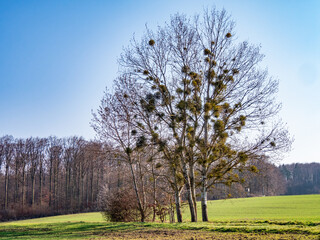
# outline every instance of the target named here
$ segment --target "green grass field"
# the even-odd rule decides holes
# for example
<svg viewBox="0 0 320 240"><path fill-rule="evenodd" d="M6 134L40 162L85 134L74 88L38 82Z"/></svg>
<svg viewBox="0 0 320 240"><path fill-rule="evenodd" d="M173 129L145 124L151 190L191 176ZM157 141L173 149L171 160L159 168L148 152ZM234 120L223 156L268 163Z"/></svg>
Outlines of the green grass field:
<svg viewBox="0 0 320 240"><path fill-rule="evenodd" d="M187 222L189 219L187 208L183 216L186 222L173 224L165 223L109 223L105 221L100 213L90 213L67 215L9 222L4 223L0 223L0 239L139 239L143 238L156 239L209 239L207 238L221 239L320 239L320 195L302 195L300 196L262 197L257 198L235 199L212 201L208 203L209 216L210 222L206 223L201 222L195 223Z"/></svg>
<svg viewBox="0 0 320 240"><path fill-rule="evenodd" d="M223 220L227 221L234 220L271 220L294 221L320 221L320 195L298 195L296 196L287 196L265 197L249 198L233 199L213 201L208 201L208 213L210 221L219 221ZM201 213L201 209L199 208L199 213Z"/></svg>

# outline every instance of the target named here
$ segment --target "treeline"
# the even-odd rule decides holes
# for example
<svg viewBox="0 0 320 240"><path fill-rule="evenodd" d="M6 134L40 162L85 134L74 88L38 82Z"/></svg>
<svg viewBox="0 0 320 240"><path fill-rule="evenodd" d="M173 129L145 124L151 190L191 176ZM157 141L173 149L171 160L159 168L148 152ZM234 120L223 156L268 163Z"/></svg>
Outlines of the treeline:
<svg viewBox="0 0 320 240"><path fill-rule="evenodd" d="M275 165L266 161L255 162L255 164L259 170L258 174L249 173L244 176L246 180L245 183L239 185L236 183L231 186L231 188L227 189L223 186L216 186L215 190L211 194L211 199L220 199L226 196L226 192L231 193L233 198L234 197L263 196L290 195L315 194L320 194L320 163L301 163L283 164L279 166L275 166Z"/></svg>
<svg viewBox="0 0 320 240"><path fill-rule="evenodd" d="M89 142L80 137L59 138L55 137L41 138L16 139L11 136L2 136L0 142L0 220L15 219L55 214L79 212L92 210L96 208L96 200L100 187L104 182L104 175L103 171L106 166L105 161L105 153L104 146L97 142Z"/></svg>
<svg viewBox="0 0 320 240"><path fill-rule="evenodd" d="M286 185L286 189L285 194L291 195L308 194L320 194L320 163L304 163L306 164L298 163L293 164L288 164L279 166L279 170L280 169L285 179Z"/></svg>
<svg viewBox="0 0 320 240"><path fill-rule="evenodd" d="M285 194L287 189L287 185L284 177L282 173L278 167L271 163L266 159L261 159L252 163L257 167L258 171L257 173L247 172L241 173L241 177L246 180L241 183L235 183L230 187L220 184L215 185L214 189L210 192L209 197L211 199L223 199L229 196L233 198L247 197L268 196L276 196Z"/></svg>
<svg viewBox="0 0 320 240"><path fill-rule="evenodd" d="M19 139L4 135L0 140L0 221L78 212L108 209L111 220L122 221L139 221L141 216L138 210L139 198L145 219L154 220L158 217L163 220L167 215L170 221L175 221L175 185L179 186L178 190L182 203L187 200L186 191L182 174L177 174L174 179L170 172L170 168L161 154L153 147L141 145L136 148L134 158L130 161L124 157L122 152L115 148L96 141L87 141L80 137L58 138L54 137ZM249 160L248 164L257 168L255 172L235 170L238 178L244 181L234 181L231 185L227 182L214 184L208 191L208 200L239 197L270 196L289 194L301 194L320 193L319 185L320 179L320 163L282 165L278 167L268 161L267 157L262 157ZM197 189L195 193L195 200L200 200L201 192Z"/></svg>
<svg viewBox="0 0 320 240"><path fill-rule="evenodd" d="M245 176L246 181L242 184L234 184L228 189L223 186L216 186L215 190L211 194L211 199L220 199L228 193L232 194L232 197L270 196L285 195L320 194L320 163L301 163L283 164L279 166L275 166L274 164L264 161L260 161L255 163L255 164L259 170L259 174L254 174L250 173Z"/></svg>
<svg viewBox="0 0 320 240"><path fill-rule="evenodd" d="M172 179L162 155L154 148L143 146L138 147L137 156L131 162L122 157L122 153L116 149L96 141L87 141L80 137L59 138L55 137L41 138L16 138L7 135L0 138L0 221L87 211L99 210L107 204L112 204L131 206L130 211L138 208L135 194L138 194L145 217L154 220L157 216L162 217L169 214L171 221L174 221L175 206L174 191L174 180L179 187L178 191L182 196L182 200L186 199L182 174L178 175L176 179ZM245 183L236 183L232 185L216 184L214 190L209 192L209 199L219 199L229 197L242 197L260 195L276 195L282 193L274 182L276 175L274 171L275 166L262 159L254 163L260 170L260 174L249 172L239 173L241 178L248 179ZM138 214L125 214L126 219L119 220L140 220Z"/></svg>

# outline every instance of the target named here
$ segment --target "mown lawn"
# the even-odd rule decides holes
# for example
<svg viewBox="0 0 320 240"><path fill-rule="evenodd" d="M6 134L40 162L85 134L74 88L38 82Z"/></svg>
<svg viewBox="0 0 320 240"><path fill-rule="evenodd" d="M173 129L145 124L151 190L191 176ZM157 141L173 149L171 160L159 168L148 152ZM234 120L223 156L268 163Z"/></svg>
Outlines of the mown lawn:
<svg viewBox="0 0 320 240"><path fill-rule="evenodd" d="M288 196L222 200L209 202L209 212L210 222L206 223L201 222L195 223L188 222L171 224L167 223L109 223L105 221L100 213L90 213L67 215L11 222L4 223L0 223L0 239L182 239L281 239L320 239L320 195L304 195L302 196ZM183 218L187 220L187 210Z"/></svg>

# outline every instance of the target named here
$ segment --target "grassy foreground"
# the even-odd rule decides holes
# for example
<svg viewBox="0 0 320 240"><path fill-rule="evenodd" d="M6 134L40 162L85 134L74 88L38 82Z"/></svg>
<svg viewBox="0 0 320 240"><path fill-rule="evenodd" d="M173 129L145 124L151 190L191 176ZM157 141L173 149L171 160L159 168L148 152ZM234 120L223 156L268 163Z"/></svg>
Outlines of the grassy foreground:
<svg viewBox="0 0 320 240"><path fill-rule="evenodd" d="M214 201L208 202L210 222L206 223L201 222L195 223L186 222L181 224L155 223L111 223L105 222L100 213L91 213L67 215L3 223L0 223L0 239L190 239L300 239L320 239L320 195L305 195L301 196L289 196L236 199ZM187 210L183 218L188 219Z"/></svg>

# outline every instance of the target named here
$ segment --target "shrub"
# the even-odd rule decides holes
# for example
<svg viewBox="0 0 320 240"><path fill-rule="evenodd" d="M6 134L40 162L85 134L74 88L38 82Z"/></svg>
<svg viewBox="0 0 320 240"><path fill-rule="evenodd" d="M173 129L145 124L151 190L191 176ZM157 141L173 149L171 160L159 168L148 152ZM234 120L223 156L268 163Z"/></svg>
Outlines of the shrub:
<svg viewBox="0 0 320 240"><path fill-rule="evenodd" d="M104 199L102 202L102 208L103 214L107 220L114 222L123 222L138 221L140 216L138 211L138 207L136 202L135 199L136 199L131 190L120 189L117 191L112 192L110 191L106 193L108 194L104 194Z"/></svg>

